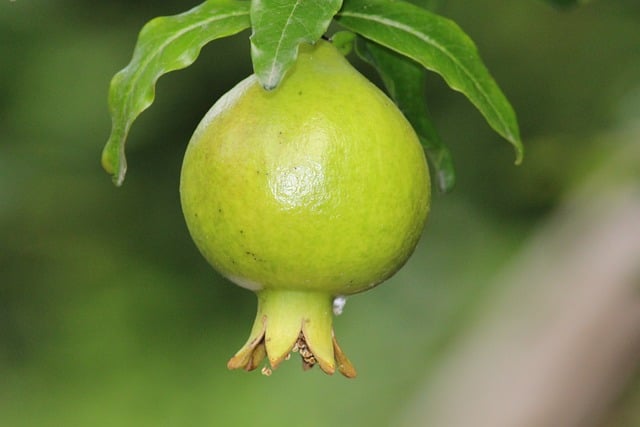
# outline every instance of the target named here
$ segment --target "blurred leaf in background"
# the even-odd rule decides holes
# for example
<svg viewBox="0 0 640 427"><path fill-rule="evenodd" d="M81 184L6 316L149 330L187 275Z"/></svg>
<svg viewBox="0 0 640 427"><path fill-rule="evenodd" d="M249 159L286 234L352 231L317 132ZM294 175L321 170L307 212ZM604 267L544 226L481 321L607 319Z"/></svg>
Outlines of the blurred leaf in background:
<svg viewBox="0 0 640 427"><path fill-rule="evenodd" d="M458 174L455 192L434 199L432 216L416 254L398 275L374 291L350 299L336 323L345 349L359 369L359 378L352 382L313 371L304 374L295 358L269 377L226 371L226 361L243 341L256 307L252 295L219 278L200 256L189 238L180 210L178 183L182 155L193 129L212 103L250 71L248 32L207 46L193 67L160 80L155 105L142 115L131 136L127 185L116 190L99 165L100 152L110 128L106 97L110 77L128 62L139 28L152 17L177 13L197 4L140 2L89 3L72 0L33 2L0 2L0 426L278 425L302 418L306 425L397 426L411 414L410 403L447 371L446 361L456 359L463 339L473 333L487 309L513 285L496 279L580 183L598 176L606 195L612 172L596 174L622 143L619 134L636 144L640 100L640 8L637 1L597 2L560 12L541 1L438 2L438 12L457 21L476 42L484 59L518 112L529 155L521 167L513 167L511 151L462 97L452 93L436 78L428 79L429 108L444 140L450 143ZM594 401L604 407L597 425L637 426L638 414L637 360L629 368L618 400ZM474 360L485 373L492 361Z"/></svg>

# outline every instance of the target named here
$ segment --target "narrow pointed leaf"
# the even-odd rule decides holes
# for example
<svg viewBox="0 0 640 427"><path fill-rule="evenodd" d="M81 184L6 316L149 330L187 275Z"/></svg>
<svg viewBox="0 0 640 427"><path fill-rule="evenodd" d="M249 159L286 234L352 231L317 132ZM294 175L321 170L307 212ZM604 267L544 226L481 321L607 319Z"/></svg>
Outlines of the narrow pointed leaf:
<svg viewBox="0 0 640 427"><path fill-rule="evenodd" d="M342 6L342 0L251 0L251 23L253 30L251 38L251 53L255 73L263 87L268 90L275 89L297 57L299 44L303 42L313 44L325 33L334 16Z"/></svg>
<svg viewBox="0 0 640 427"><path fill-rule="evenodd" d="M112 130L102 154L102 164L105 170L113 176L114 183L119 186L123 182L126 171L125 142L132 123L140 114L153 103L155 96L155 85L159 77L168 72L188 67L196 60L202 47L210 41L237 33L250 26L248 2L236 0L210 0L184 13L173 16L155 18L145 25L140 34L130 63L115 75L111 82L109 96L109 104L112 121Z"/></svg>
<svg viewBox="0 0 640 427"><path fill-rule="evenodd" d="M452 21L403 1L375 0L345 0L343 7L336 18L340 24L349 30L416 61L426 68L441 75L451 88L464 94L483 115L491 127L513 145L516 153L516 163L520 163L523 155L523 148L520 138L516 115L508 101L484 65L472 40Z"/></svg>
<svg viewBox="0 0 640 427"><path fill-rule="evenodd" d="M371 41L359 37L356 44L356 51L361 58L375 67L390 95L415 129L427 152L429 161L433 165L438 187L441 192L449 192L455 184L455 173L452 158L448 149L444 144L431 120L427 107L425 92L425 71L423 67L409 58L400 55Z"/></svg>

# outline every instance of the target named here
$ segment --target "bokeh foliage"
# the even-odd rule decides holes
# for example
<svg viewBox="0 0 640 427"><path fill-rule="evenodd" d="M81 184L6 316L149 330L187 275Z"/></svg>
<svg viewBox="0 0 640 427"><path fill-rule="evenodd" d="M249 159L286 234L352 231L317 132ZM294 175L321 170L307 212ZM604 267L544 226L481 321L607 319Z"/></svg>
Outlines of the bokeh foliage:
<svg viewBox="0 0 640 427"><path fill-rule="evenodd" d="M595 137L637 119L640 108L640 8L635 1L598 2L561 12L540 1L437 1L438 12L457 21L475 40L485 61L517 110L528 152L524 165L514 168L511 151L462 97L449 91L437 78L428 79L429 106L443 138L451 145L458 173L456 191L434 199L432 217L416 254L395 278L373 291L349 300L344 315L335 320L342 342L361 375L353 382L315 372L303 374L294 359L269 378L225 370L226 360L243 341L255 309L254 296L222 280L204 262L190 240L181 216L177 187L182 154L192 130L211 103L250 71L248 33L207 46L195 66L159 82L157 100L132 131L127 185L116 190L99 165L100 151L111 127L105 99L109 80L128 60L139 28L151 17L177 13L198 2L82 2L73 0L0 2L0 426L35 426L280 425L302 419L306 425L391 425L402 412L408 396L435 372L456 338L494 291L487 285L595 158L608 149ZM378 77L364 64L359 64L374 80Z"/></svg>

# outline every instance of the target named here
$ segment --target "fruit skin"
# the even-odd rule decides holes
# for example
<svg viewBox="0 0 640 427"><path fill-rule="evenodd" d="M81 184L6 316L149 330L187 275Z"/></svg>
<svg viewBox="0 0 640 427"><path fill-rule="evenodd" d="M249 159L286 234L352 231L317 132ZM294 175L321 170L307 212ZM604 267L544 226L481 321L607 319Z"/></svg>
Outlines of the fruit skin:
<svg viewBox="0 0 640 427"><path fill-rule="evenodd" d="M265 302L267 298L284 298L285 293L306 292L323 300L329 311L332 297L364 291L389 278L405 263L417 244L428 213L430 201L430 180L424 152L413 129L391 100L352 67L330 43L320 40L315 46L301 45L298 61L275 91L264 91L255 76L248 77L217 101L198 126L188 146L183 163L180 191L183 210L188 228L198 248L215 269L235 283L259 293L259 313L250 339L230 367L256 368L255 356L264 352L259 343L267 334L266 353L274 368L288 353L296 339L289 330L281 340L274 338L262 306L283 306ZM325 336L321 345L307 341L313 353L323 353L319 363L324 371L332 372L335 365L330 342ZM300 333L302 323L312 320L302 315L289 319L287 313L271 313L271 317L286 318ZM324 321L321 330L331 333L331 324ZM296 298L297 304L307 305L305 298ZM322 311L309 302L310 312ZM268 341L282 341L277 349Z"/></svg>
<svg viewBox="0 0 640 427"><path fill-rule="evenodd" d="M319 290L335 294L351 294L372 287L394 274L411 254L419 238L429 208L429 177L424 153L411 126L388 98L360 74L327 42L319 42L317 48L302 48L297 63L277 90L269 92L263 90L254 76L247 78L219 100L200 123L187 149L182 170L181 197L186 221L197 246L216 269L235 283L253 290L278 288Z"/></svg>

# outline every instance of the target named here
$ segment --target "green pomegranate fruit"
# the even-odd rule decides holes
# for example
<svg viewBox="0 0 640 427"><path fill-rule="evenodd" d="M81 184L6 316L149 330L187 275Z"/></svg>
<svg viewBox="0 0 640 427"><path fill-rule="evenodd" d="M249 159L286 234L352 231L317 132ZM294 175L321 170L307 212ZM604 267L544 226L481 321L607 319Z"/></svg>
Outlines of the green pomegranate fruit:
<svg viewBox="0 0 640 427"><path fill-rule="evenodd" d="M188 146L183 163L180 192L185 221L198 248L215 269L231 281L258 294L258 312L247 343L228 363L228 368L256 369L266 356L271 366L262 368L268 374L295 350L301 355L305 369L317 364L329 375L337 369L349 378L355 376L354 368L338 346L332 330L332 304L334 299L369 289L393 275L407 260L418 242L430 205L430 180L424 153L411 126L393 103L382 92L357 72L329 42L321 41L313 46L301 45L298 60L275 91L264 91L255 76L248 77L217 101L198 126Z"/></svg>

